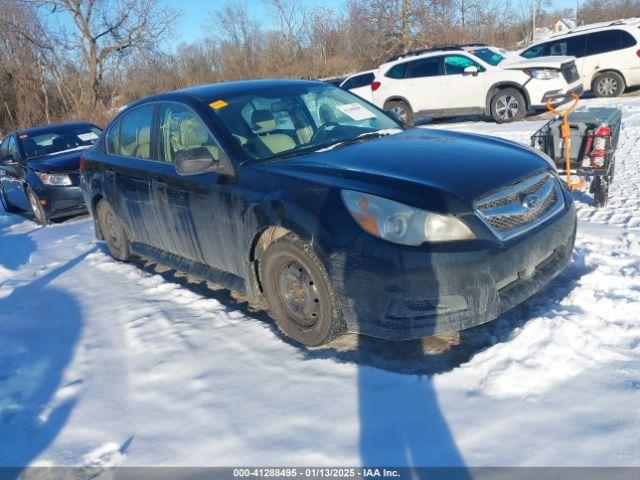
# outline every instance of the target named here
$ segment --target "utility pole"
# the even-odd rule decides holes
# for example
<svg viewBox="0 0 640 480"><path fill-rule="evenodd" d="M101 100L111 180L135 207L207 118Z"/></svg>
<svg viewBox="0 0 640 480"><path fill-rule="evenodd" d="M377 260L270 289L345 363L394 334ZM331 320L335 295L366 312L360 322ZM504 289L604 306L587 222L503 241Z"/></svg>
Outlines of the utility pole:
<svg viewBox="0 0 640 480"><path fill-rule="evenodd" d="M535 32L536 26L536 0L532 0L532 22L531 37L531 41L535 40L534 39Z"/></svg>
<svg viewBox="0 0 640 480"><path fill-rule="evenodd" d="M579 26L578 18L579 6L579 0L576 0L575 13L575 23L576 27Z"/></svg>

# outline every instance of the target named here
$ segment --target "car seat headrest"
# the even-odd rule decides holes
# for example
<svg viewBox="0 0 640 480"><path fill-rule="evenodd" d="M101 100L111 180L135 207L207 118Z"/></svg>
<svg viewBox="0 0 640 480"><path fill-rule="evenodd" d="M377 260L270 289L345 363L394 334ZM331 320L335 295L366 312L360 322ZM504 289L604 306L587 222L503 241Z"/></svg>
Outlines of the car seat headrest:
<svg viewBox="0 0 640 480"><path fill-rule="evenodd" d="M251 122L251 127L254 132L259 134L266 133L270 132L276 129L276 124L275 119L273 114L270 110L265 109L261 110L256 110L252 113Z"/></svg>

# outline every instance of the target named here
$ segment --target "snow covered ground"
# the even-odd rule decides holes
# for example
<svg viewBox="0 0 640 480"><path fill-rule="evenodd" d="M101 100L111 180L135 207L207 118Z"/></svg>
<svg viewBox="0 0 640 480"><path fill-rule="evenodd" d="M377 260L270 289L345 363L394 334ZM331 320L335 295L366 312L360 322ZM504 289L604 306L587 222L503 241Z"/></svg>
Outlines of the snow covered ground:
<svg viewBox="0 0 640 480"><path fill-rule="evenodd" d="M355 337L341 347L307 351L281 337L264 312L255 312L224 290L213 290L180 275L142 263L135 265L116 263L94 239L90 220L84 219L41 228L25 218L0 212L0 466L43 465L87 466L332 465L601 466L640 466L640 202L640 98L626 98L607 103L624 109L624 123L618 151L616 175L608 207L596 211L585 194L576 193L580 222L572 265L542 293L490 324L462 332L460 345L441 355L427 355L421 342L395 343ZM436 126L490 134L525 142L541 122L522 122L508 126L479 122ZM585 104L605 104L600 99Z"/></svg>

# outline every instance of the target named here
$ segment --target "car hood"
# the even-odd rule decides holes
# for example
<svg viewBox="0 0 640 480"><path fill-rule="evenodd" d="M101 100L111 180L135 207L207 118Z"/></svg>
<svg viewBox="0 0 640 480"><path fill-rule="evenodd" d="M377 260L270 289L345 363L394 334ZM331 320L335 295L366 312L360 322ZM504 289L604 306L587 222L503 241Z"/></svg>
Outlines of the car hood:
<svg viewBox="0 0 640 480"><path fill-rule="evenodd" d="M551 68L560 69L562 65L568 62L575 61L575 57L571 56L549 56L529 59L519 56L505 58L500 64L501 67L507 69L543 68Z"/></svg>
<svg viewBox="0 0 640 480"><path fill-rule="evenodd" d="M78 170L80 157L84 150L79 150L72 152L42 157L28 162L28 165L34 170L50 173L63 172L73 172Z"/></svg>
<svg viewBox="0 0 640 480"><path fill-rule="evenodd" d="M403 132L360 143L281 161L262 166L270 170L299 177L312 177L314 181L343 188L358 190L391 198L435 211L470 211L474 200L543 169L553 169L550 163L532 149L506 140L485 136L432 129L415 128Z"/></svg>

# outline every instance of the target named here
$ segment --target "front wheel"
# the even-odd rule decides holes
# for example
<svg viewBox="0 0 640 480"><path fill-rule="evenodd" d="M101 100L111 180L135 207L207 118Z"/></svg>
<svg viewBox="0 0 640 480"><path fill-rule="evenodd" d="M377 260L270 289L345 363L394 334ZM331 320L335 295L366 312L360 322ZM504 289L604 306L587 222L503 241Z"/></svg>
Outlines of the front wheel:
<svg viewBox="0 0 640 480"><path fill-rule="evenodd" d="M624 91L625 83L622 76L615 72L605 72L605 73L598 75L594 81L592 89L594 93L597 97L617 97Z"/></svg>
<svg viewBox="0 0 640 480"><path fill-rule="evenodd" d="M265 251L259 260L260 279L270 311L278 327L285 335L306 346L313 347L325 344L347 331L329 278L322 264L310 246L294 235L289 234L273 242Z"/></svg>
<svg viewBox="0 0 640 480"><path fill-rule="evenodd" d="M39 224L43 226L49 224L50 220L39 198L31 188L27 187L27 195L29 202L35 221Z"/></svg>
<svg viewBox="0 0 640 480"><path fill-rule="evenodd" d="M490 105L491 117L498 123L507 123L521 120L525 117L527 110L526 102L522 94L517 90L513 88L507 88L500 91L493 96Z"/></svg>
<svg viewBox="0 0 640 480"><path fill-rule="evenodd" d="M125 232L119 220L107 202L103 199L98 202L96 209L99 228L111 254L116 259L122 261L128 261L132 257L130 244Z"/></svg>

